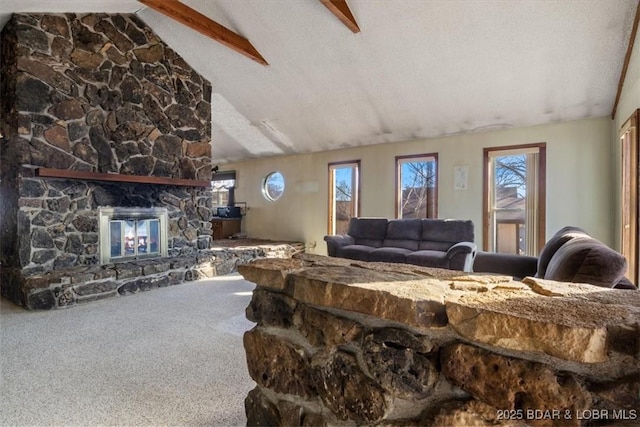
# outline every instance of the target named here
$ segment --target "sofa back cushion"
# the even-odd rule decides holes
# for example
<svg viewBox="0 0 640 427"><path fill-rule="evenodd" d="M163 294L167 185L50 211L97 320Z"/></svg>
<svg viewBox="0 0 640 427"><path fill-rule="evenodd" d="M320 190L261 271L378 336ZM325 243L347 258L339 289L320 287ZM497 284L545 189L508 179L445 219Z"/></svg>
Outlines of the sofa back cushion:
<svg viewBox="0 0 640 427"><path fill-rule="evenodd" d="M566 226L556 232L544 246L538 257L538 265L535 277L544 278L546 273L547 268L550 261L559 248L569 241L577 237L584 237L589 235L581 228L573 226Z"/></svg>
<svg viewBox="0 0 640 427"><path fill-rule="evenodd" d="M386 235L387 227L387 218L351 218L348 230L348 234L354 238L356 245L363 245L375 247L381 247Z"/></svg>
<svg viewBox="0 0 640 427"><path fill-rule="evenodd" d="M425 219L421 219L422 225L421 240L419 244L419 249L424 250L435 250L446 251L456 243L463 242L474 242L474 228L472 220Z"/></svg>
<svg viewBox="0 0 640 427"><path fill-rule="evenodd" d="M592 284L597 286L612 287L622 279L627 269L627 261L621 254L608 247L597 240L585 235L576 237L567 242L558 249L551 259L547 267L544 279Z"/></svg>
<svg viewBox="0 0 640 427"><path fill-rule="evenodd" d="M383 247L391 247L402 248L417 251L419 247L419 241L421 237L422 223L422 219L394 219L388 221L386 236L383 242Z"/></svg>

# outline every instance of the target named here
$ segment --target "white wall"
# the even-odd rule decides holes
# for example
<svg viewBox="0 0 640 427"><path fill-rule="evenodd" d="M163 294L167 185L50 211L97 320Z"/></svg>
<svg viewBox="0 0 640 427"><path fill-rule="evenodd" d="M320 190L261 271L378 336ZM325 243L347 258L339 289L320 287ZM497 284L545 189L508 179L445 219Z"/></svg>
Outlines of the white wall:
<svg viewBox="0 0 640 427"><path fill-rule="evenodd" d="M471 219L475 225L477 245L482 246L482 168L483 148L543 142L547 142L547 238L564 225L575 225L583 227L595 237L610 245L615 241L615 229L612 161L612 121L606 117L531 127L361 147L292 156L273 157L223 165L223 169L235 169L237 173L236 201L246 202L249 207L242 230L252 237L305 241L311 247L315 241L317 247L308 251L323 254L327 251L322 237L327 233L328 188L328 162L361 159L361 216L394 217L395 156L437 152L439 157L439 218ZM286 191L280 200L273 202L267 201L261 194L262 179L276 169L285 176ZM454 190L453 169L455 165L469 165L469 184L467 190Z"/></svg>

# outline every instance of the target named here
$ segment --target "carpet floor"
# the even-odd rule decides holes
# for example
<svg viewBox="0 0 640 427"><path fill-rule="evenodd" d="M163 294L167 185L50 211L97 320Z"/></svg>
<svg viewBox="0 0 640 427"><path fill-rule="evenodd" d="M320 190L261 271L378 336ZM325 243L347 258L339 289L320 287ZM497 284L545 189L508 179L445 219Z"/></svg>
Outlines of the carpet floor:
<svg viewBox="0 0 640 427"><path fill-rule="evenodd" d="M0 426L245 426L244 398L255 385L248 374L242 340L243 333L255 325L246 319L244 313L254 286L237 274L218 277L53 311L27 311L3 299L0 304Z"/></svg>

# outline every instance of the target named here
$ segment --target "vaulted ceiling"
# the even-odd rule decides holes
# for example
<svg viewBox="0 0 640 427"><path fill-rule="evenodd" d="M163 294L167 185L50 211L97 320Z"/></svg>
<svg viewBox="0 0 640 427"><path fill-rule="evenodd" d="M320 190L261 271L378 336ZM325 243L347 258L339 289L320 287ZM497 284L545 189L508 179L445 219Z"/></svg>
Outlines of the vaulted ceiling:
<svg viewBox="0 0 640 427"><path fill-rule="evenodd" d="M511 0L346 0L361 32L353 32L319 0L181 0L186 5L250 41L269 65L261 64L134 0L1 0L0 17L3 23L11 12L114 12L137 13L152 29L213 84L213 155L215 164L263 156L317 151L337 148L531 125L611 115L639 0ZM627 72L632 78L640 73L640 64L630 64Z"/></svg>

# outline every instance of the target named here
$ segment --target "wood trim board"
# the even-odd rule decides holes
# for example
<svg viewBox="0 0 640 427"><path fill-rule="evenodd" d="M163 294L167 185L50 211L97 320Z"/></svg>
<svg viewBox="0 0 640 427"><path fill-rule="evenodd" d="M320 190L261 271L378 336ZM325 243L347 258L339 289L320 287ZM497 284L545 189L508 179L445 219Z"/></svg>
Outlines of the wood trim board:
<svg viewBox="0 0 640 427"><path fill-rule="evenodd" d="M116 174L108 173L102 173L86 171L68 170L48 168L40 168L36 169L36 176L41 177L71 179L82 180L103 181L145 184L168 185L178 186L201 187L207 187L211 186L211 181L163 177Z"/></svg>
<svg viewBox="0 0 640 427"><path fill-rule="evenodd" d="M619 101L621 96L622 90L626 76L627 71L629 66L632 53L637 32L640 20L640 1L637 7L633 25L626 54L618 84L617 92L612 111L612 120L615 120L615 117Z"/></svg>

